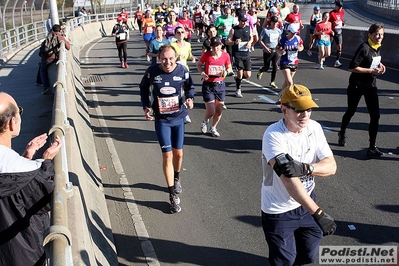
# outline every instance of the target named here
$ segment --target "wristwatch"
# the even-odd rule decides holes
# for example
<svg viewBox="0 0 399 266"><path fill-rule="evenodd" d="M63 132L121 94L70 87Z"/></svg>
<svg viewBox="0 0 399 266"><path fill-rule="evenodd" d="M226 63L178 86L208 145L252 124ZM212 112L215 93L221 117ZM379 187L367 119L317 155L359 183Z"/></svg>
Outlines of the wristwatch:
<svg viewBox="0 0 399 266"><path fill-rule="evenodd" d="M314 166L310 164L308 164L308 175L312 175L312 174L314 170Z"/></svg>

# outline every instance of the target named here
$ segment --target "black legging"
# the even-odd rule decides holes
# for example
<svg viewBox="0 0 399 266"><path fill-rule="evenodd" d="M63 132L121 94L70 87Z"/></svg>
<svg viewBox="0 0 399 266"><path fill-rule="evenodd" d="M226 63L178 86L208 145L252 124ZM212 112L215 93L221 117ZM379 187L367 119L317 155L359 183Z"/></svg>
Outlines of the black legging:
<svg viewBox="0 0 399 266"><path fill-rule="evenodd" d="M366 104L370 118L370 122L368 130L369 134L370 147L375 147L376 139L378 131L380 114L379 106L379 102L377 90L377 87L369 86L361 86L357 85L349 84L347 91L347 102L348 106L346 111L342 119L341 130L344 133L351 119L355 113L359 102L362 96L364 96Z"/></svg>
<svg viewBox="0 0 399 266"><path fill-rule="evenodd" d="M138 27L139 29L139 33L142 33L142 21L137 20Z"/></svg>
<svg viewBox="0 0 399 266"><path fill-rule="evenodd" d="M271 82L274 82L276 77L277 71L277 62L279 58L279 57L278 53L273 50L271 54L263 52L263 66L260 70L260 72L266 72L268 71L270 66L270 62L272 62L272 69L271 78Z"/></svg>
<svg viewBox="0 0 399 266"><path fill-rule="evenodd" d="M125 43L117 44L118 54L119 58L121 62L127 62L127 42L123 42ZM123 56L122 54L123 52Z"/></svg>

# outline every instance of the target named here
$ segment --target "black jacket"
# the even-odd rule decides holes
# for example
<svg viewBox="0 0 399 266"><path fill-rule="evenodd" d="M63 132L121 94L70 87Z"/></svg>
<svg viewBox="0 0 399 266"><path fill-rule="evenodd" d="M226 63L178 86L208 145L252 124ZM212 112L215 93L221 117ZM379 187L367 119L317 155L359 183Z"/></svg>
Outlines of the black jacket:
<svg viewBox="0 0 399 266"><path fill-rule="evenodd" d="M44 254L43 241L44 232L49 227L50 223L48 212L50 211L50 195L53 190L54 186L52 178L54 174L53 166L51 160L44 160L40 168L32 171L17 173L0 173L0 265L26 266L35 265Z"/></svg>

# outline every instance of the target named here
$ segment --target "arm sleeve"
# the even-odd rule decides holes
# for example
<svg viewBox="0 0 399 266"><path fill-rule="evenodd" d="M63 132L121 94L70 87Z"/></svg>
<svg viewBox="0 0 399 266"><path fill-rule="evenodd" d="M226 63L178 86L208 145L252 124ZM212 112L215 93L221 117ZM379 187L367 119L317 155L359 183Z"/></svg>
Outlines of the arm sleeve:
<svg viewBox="0 0 399 266"><path fill-rule="evenodd" d="M147 70L141 81L139 86L140 90L141 101L142 103L143 109L148 108L146 107L151 107L150 102L150 74Z"/></svg>

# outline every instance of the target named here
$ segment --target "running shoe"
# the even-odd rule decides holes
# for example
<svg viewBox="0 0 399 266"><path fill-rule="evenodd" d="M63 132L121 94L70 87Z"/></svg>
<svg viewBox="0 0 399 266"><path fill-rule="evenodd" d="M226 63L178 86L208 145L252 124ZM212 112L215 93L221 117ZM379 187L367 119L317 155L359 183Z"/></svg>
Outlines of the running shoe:
<svg viewBox="0 0 399 266"><path fill-rule="evenodd" d="M207 128L208 122L209 121L205 121L201 123L201 132L204 134L206 134L208 127Z"/></svg>
<svg viewBox="0 0 399 266"><path fill-rule="evenodd" d="M258 71L257 75L257 79L260 80L261 80L263 73L264 72Z"/></svg>
<svg viewBox="0 0 399 266"><path fill-rule="evenodd" d="M176 195L174 195L170 197L170 211L172 214L176 213L181 212L180 201L179 197Z"/></svg>
<svg viewBox="0 0 399 266"><path fill-rule="evenodd" d="M375 145L373 148L368 148L367 153L367 157L370 158L379 158L383 156L385 154L379 150Z"/></svg>
<svg viewBox="0 0 399 266"><path fill-rule="evenodd" d="M224 110L227 110L227 107L224 103L222 107Z"/></svg>
<svg viewBox="0 0 399 266"><path fill-rule="evenodd" d="M278 89L278 87L274 81L270 83L270 87L272 87L274 89Z"/></svg>
<svg viewBox="0 0 399 266"><path fill-rule="evenodd" d="M150 56L147 55L146 57L148 62L152 60L151 59Z"/></svg>
<svg viewBox="0 0 399 266"><path fill-rule="evenodd" d="M187 124L192 122L188 114L184 119L184 123Z"/></svg>
<svg viewBox="0 0 399 266"><path fill-rule="evenodd" d="M322 64L319 64L318 67L319 70L324 70L324 68Z"/></svg>
<svg viewBox="0 0 399 266"><path fill-rule="evenodd" d="M200 38L198 38L197 41L199 44L201 42Z"/></svg>
<svg viewBox="0 0 399 266"><path fill-rule="evenodd" d="M307 53L307 54L309 57L312 56L312 52L309 50Z"/></svg>
<svg viewBox="0 0 399 266"><path fill-rule="evenodd" d="M211 133L213 137L219 137L220 135L216 128L217 127L211 127L209 131L210 133L210 135Z"/></svg>
<svg viewBox="0 0 399 266"><path fill-rule="evenodd" d="M120 62L120 66L121 68L125 68L124 62Z"/></svg>
<svg viewBox="0 0 399 266"><path fill-rule="evenodd" d="M346 146L346 134L340 131L338 133L338 145L341 146Z"/></svg>
<svg viewBox="0 0 399 266"><path fill-rule="evenodd" d="M127 63L126 61L124 64L125 69L126 68L130 68L129 67Z"/></svg>
<svg viewBox="0 0 399 266"><path fill-rule="evenodd" d="M334 66L335 67L341 67L342 65L340 61L338 60L336 60Z"/></svg>
<svg viewBox="0 0 399 266"><path fill-rule="evenodd" d="M182 191L182 189L181 185L180 180L174 179L174 191L176 194L180 194Z"/></svg>
<svg viewBox="0 0 399 266"><path fill-rule="evenodd" d="M241 92L241 89L238 89L237 91L236 89L235 96L239 98L243 98L243 96Z"/></svg>
<svg viewBox="0 0 399 266"><path fill-rule="evenodd" d="M140 36L142 36L142 33L140 31Z"/></svg>

